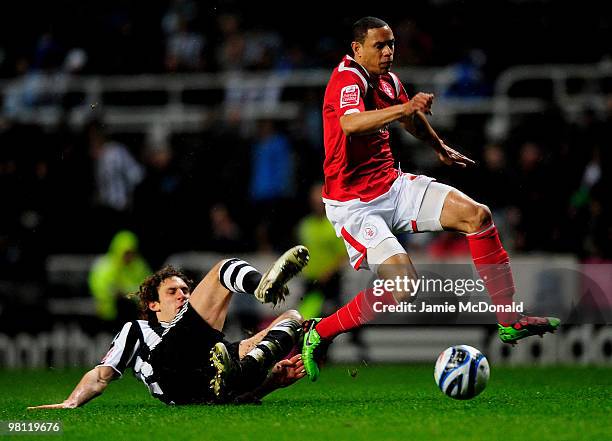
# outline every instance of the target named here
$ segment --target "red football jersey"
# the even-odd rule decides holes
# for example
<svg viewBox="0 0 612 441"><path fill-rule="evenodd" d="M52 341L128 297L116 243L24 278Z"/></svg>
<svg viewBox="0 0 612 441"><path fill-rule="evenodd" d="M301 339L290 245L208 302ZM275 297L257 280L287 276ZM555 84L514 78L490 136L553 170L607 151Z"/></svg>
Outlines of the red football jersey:
<svg viewBox="0 0 612 441"><path fill-rule="evenodd" d="M378 76L372 76L348 54L333 72L327 86L324 99L323 112L325 154L324 167L325 182L323 190L323 198L338 201L345 201L356 199L367 202L387 192L400 172L394 168L394 160L390 148L388 127L384 127L375 133L348 137L344 135L340 123L340 116L352 113L380 109L409 101L408 97L401 83L395 74L391 73Z"/></svg>

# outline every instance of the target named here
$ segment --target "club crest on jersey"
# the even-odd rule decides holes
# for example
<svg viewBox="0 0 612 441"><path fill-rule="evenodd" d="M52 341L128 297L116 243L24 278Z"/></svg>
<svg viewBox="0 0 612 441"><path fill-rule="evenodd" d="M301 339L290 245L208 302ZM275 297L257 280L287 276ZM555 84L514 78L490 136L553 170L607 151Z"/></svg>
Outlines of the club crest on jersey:
<svg viewBox="0 0 612 441"><path fill-rule="evenodd" d="M366 239L371 239L375 237L377 233L377 229L374 225L370 224L366 224L364 227L363 233Z"/></svg>
<svg viewBox="0 0 612 441"><path fill-rule="evenodd" d="M357 105L359 104L360 92L358 85L349 85L342 88L340 96L340 106L341 108L346 106Z"/></svg>
<svg viewBox="0 0 612 441"><path fill-rule="evenodd" d="M395 97L394 91L392 87L387 82L383 81L381 81L381 87L384 92L392 99L396 98Z"/></svg>

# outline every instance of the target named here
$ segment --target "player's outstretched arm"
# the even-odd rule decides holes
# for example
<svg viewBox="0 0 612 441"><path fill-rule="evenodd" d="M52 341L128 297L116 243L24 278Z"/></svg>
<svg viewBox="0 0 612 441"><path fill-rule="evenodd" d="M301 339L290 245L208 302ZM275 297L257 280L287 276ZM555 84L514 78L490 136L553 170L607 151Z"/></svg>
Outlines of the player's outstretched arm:
<svg viewBox="0 0 612 441"><path fill-rule="evenodd" d="M89 401L103 393L111 380L116 379L118 375L110 366L99 366L86 373L66 400L61 403L41 405L28 407L27 410L40 409L70 409L82 406Z"/></svg>
<svg viewBox="0 0 612 441"><path fill-rule="evenodd" d="M340 117L340 124L345 136L362 135L372 133L395 121L401 120L409 117L415 113L420 111L426 113L430 112L430 108L434 97L432 94L422 93L418 93L408 102L388 107L383 109L352 113Z"/></svg>
<svg viewBox="0 0 612 441"><path fill-rule="evenodd" d="M428 143L435 151L441 161L447 165L451 165L455 164L463 167L476 164L473 160L450 147L446 145L431 126L423 112L417 111L411 115L400 120L405 129L418 139Z"/></svg>

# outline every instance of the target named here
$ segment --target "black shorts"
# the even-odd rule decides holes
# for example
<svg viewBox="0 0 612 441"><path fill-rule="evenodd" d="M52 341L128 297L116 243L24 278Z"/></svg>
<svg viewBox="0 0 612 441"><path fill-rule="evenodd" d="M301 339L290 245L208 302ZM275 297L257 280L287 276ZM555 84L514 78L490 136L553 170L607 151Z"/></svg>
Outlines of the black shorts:
<svg viewBox="0 0 612 441"><path fill-rule="evenodd" d="M163 336L160 342L151 352L149 359L154 371L155 379L163 391L162 402L178 404L215 403L215 397L210 388L210 380L214 377L215 372L210 363L210 351L217 342L224 342L233 358L238 358L238 342L233 344L226 341L223 333L211 327L195 310L188 302L186 307L177 314L177 318Z"/></svg>

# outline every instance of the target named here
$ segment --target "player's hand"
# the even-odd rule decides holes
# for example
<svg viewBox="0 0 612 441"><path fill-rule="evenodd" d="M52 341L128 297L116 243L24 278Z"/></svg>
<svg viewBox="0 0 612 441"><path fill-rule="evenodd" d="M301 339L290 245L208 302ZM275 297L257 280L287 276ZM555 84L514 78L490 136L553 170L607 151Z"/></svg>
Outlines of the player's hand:
<svg viewBox="0 0 612 441"><path fill-rule="evenodd" d="M457 165L461 167L465 167L475 165L475 161L448 146L442 141L441 142L440 149L436 152L439 158L444 164L449 165Z"/></svg>
<svg viewBox="0 0 612 441"><path fill-rule="evenodd" d="M46 409L68 409L77 408L76 404L71 403L67 402L61 402L63 403L50 404L35 406L33 406L27 407L27 410Z"/></svg>
<svg viewBox="0 0 612 441"><path fill-rule="evenodd" d="M300 353L288 359L282 360L275 364L271 372L274 382L277 387L286 387L294 383L305 376L306 374Z"/></svg>
<svg viewBox="0 0 612 441"><path fill-rule="evenodd" d="M423 114L432 115L431 108L433 103L434 95L432 94L419 92L414 96L411 99L407 104L407 116L412 115L418 111L425 113Z"/></svg>

